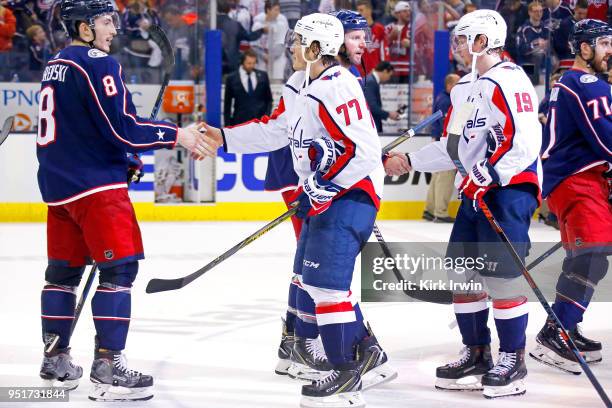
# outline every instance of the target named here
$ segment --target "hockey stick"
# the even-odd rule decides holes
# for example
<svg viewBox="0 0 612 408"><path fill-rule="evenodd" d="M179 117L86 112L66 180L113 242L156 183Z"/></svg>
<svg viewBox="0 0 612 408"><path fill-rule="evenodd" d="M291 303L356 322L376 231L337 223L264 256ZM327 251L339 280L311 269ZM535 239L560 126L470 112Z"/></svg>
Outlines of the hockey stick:
<svg viewBox="0 0 612 408"><path fill-rule="evenodd" d="M175 56L172 47L165 33L160 26L152 25L148 31L152 41L156 43L160 48L162 55L162 62L161 66L163 75L162 80L162 86L159 92L151 114L151 119L155 119L161 106L164 92L170 80L175 62Z"/></svg>
<svg viewBox="0 0 612 408"><path fill-rule="evenodd" d="M452 304L452 292L447 290L427 291L416 289L410 290L405 288L403 291L406 295L415 299L431 303ZM425 128L444 116L439 110L399 137L385 147L382 152L386 153L398 146L415 135L419 131ZM373 232L386 258L393 258L393 257L377 225L375 223L373 227ZM401 283L404 279L400 271L394 265L393 272L397 280Z"/></svg>
<svg viewBox="0 0 612 408"><path fill-rule="evenodd" d="M149 281L146 288L146 293L154 293L180 289L192 282L231 256L263 235L267 232L295 214L297 211L297 203L295 207L287 211L246 238L225 252L203 267L189 275L180 278L172 279L164 279L154 278ZM400 143L413 136L417 132L413 129L410 129L388 145L383 150L384 154L390 150L389 146L395 147ZM439 111L426 119L422 123L427 122L429 125L431 117L439 118L441 114ZM418 124L415 129L420 129L423 127ZM397 140L401 140L398 144Z"/></svg>
<svg viewBox="0 0 612 408"><path fill-rule="evenodd" d="M152 40L159 46L162 53L162 65L163 77L161 89L160 89L150 116L150 120L155 120L160 109L162 100L170 78L175 61L173 51L169 41L164 31L158 25L154 25L149 28L149 32ZM73 321L71 325L70 336L71 337L80 316L89 292L93 283L98 267L97 263L94 261L76 307ZM56 349L60 339L60 335L52 334L45 345L45 352L50 353ZM127 181L129 185L135 173L131 169L128 173ZM0 145L3 141L2 136L7 137L3 134L6 123L0 136Z"/></svg>
<svg viewBox="0 0 612 408"><path fill-rule="evenodd" d="M14 116L9 116L5 121L2 128L0 132L0 145L2 145L9 135L14 123Z"/></svg>
<svg viewBox="0 0 612 408"><path fill-rule="evenodd" d="M523 275L550 319L554 321L557 326L561 331L561 334L566 343L602 400L607 408L612 408L612 403L603 388L580 353L576 345L562 324L537 285L507 236L483 199L478 199L478 205L491 226L498 236L501 239L516 265L520 268ZM473 109L473 105L466 103L457 109L457 114L449 127L448 133L447 150L451 159L457 168L460 174L464 177L468 174L458 156L458 147L463 128Z"/></svg>

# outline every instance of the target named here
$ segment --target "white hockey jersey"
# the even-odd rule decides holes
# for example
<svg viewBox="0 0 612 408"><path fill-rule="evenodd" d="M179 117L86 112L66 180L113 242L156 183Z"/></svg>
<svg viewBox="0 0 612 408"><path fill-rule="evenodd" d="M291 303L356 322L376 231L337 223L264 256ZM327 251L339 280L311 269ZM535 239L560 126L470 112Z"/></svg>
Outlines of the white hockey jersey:
<svg viewBox="0 0 612 408"><path fill-rule="evenodd" d="M294 168L300 179L300 185L312 172L308 155L308 149L313 140L324 137L332 139L340 148L341 153L324 178L346 189L360 188L369 194L378 209L382 196L384 171L381 160L381 144L361 87L357 79L347 70L335 64L326 69L304 89L305 71L298 71L291 76L284 87L279 105L270 117L265 117L222 129L225 151L231 153L250 153L274 151L289 144L292 152Z"/></svg>
<svg viewBox="0 0 612 408"><path fill-rule="evenodd" d="M452 121L453 108L469 101L475 105L472 116L466 123L458 148L459 159L468 172L476 162L486 158L496 170L502 186L525 183L532 183L540 190L542 175L539 153L542 141L542 130L538 118L538 99L533 86L522 69L511 62L499 62L476 80L472 90L471 73L464 76L451 91L451 107L447 115L445 127ZM416 171L431 172L455 169L446 149L447 138L443 137L440 141L428 145L416 152L409 155L412 166ZM454 184L458 187L463 177L458 173Z"/></svg>

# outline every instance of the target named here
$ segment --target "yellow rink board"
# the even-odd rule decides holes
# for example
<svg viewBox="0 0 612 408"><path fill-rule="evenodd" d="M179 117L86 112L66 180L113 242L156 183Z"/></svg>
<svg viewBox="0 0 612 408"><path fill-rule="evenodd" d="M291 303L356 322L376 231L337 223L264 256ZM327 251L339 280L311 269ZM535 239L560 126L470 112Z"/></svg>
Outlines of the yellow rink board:
<svg viewBox="0 0 612 408"><path fill-rule="evenodd" d="M159 204L136 202L134 205L139 221L270 221L286 211L284 204L271 202L248 203L236 202L226 202L207 205L185 204L176 205L168 204ZM0 203L0 222L42 222L46 221L47 206L43 203ZM377 219L394 220L420 219L426 203L417 201L409 202L384 202ZM450 202L450 213L454 215L457 210L459 202Z"/></svg>

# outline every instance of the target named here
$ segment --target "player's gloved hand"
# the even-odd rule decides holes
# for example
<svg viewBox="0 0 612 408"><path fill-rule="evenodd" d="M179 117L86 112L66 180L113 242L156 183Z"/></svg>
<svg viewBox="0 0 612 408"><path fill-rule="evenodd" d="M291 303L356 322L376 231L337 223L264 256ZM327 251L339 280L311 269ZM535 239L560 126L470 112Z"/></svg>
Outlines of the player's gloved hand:
<svg viewBox="0 0 612 408"><path fill-rule="evenodd" d="M499 184L499 177L491 164L485 159L475 163L470 172L464 178L459 188L459 189L463 196L476 201L481 198L494 186Z"/></svg>
<svg viewBox="0 0 612 408"><path fill-rule="evenodd" d="M143 169L144 165L142 161L137 154L127 153L128 165L127 179L128 183L138 183L144 174Z"/></svg>
<svg viewBox="0 0 612 408"><path fill-rule="evenodd" d="M325 175L335 162L337 157L342 153L341 147L332 140L326 137L322 137L314 140L310 145L308 150L308 154L310 161L310 166L312 171L320 171Z"/></svg>
<svg viewBox="0 0 612 408"><path fill-rule="evenodd" d="M300 193L298 197L298 209L296 216L303 219L309 216L314 216L323 213L331 204L333 199L343 188L330 181L324 179L321 172L315 172L305 180L303 184L295 193Z"/></svg>

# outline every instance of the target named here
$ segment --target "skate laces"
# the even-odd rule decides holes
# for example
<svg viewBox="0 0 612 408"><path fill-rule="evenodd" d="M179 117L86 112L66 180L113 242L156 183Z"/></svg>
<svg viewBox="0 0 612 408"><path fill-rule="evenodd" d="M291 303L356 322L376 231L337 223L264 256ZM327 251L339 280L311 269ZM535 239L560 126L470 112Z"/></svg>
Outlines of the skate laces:
<svg viewBox="0 0 612 408"><path fill-rule="evenodd" d="M305 344L306 349L312 356L315 361L328 361L322 344L317 337L316 339L307 339Z"/></svg>
<svg viewBox="0 0 612 408"><path fill-rule="evenodd" d="M328 383L330 383L337 379L339 375L339 372L335 370L332 370L331 373L324 377L316 381L316 386L324 385Z"/></svg>
<svg viewBox="0 0 612 408"><path fill-rule="evenodd" d="M460 354L461 356L459 360L457 361L452 362L447 365L450 367L458 367L464 364L469 360L470 356L470 352L469 348L466 346L461 349Z"/></svg>
<svg viewBox="0 0 612 408"><path fill-rule="evenodd" d="M127 366L127 361L126 357L122 354L119 354L114 356L113 361L115 367L125 373L126 375L131 376L141 376L141 373L135 370L128 369Z"/></svg>
<svg viewBox="0 0 612 408"><path fill-rule="evenodd" d="M504 375L510 371L514 366L516 362L516 353L500 352L500 358L498 362L493 369L490 370L489 373Z"/></svg>

